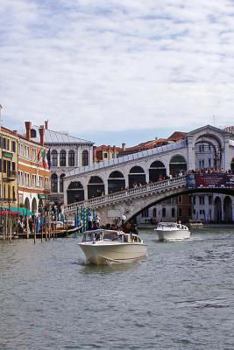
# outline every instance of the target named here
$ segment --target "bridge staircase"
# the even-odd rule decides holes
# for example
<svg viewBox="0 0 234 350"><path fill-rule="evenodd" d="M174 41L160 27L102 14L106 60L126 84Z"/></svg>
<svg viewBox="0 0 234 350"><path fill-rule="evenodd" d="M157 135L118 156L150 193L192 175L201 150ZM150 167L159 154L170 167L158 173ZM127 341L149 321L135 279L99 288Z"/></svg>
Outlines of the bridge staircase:
<svg viewBox="0 0 234 350"><path fill-rule="evenodd" d="M153 197L152 202L157 200L157 197L167 197L174 194L178 194L182 192L186 189L186 176L181 176L179 177L165 180L140 186L136 188L127 189L123 191L110 194L99 197L97 197L79 202L73 203L66 206L65 210L65 214L69 215L73 215L77 212L77 208L82 208L99 209L107 206L112 207L126 203L132 202L130 203L136 202L143 198Z"/></svg>

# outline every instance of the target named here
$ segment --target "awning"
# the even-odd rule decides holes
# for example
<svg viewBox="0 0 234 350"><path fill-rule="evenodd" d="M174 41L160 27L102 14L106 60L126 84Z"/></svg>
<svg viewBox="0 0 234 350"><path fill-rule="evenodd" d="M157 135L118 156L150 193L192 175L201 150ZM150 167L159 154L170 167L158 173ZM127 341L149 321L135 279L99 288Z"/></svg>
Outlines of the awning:
<svg viewBox="0 0 234 350"><path fill-rule="evenodd" d="M18 207L0 207L0 214L1 216L5 215L9 215L11 212L11 215L16 215L29 216L33 215L32 211L29 210L29 209Z"/></svg>

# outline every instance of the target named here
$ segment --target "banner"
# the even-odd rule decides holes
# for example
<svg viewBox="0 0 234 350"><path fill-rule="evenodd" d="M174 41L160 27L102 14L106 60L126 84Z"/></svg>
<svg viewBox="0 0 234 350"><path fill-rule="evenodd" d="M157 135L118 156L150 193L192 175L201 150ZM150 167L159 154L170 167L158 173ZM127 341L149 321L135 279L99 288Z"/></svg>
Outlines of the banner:
<svg viewBox="0 0 234 350"><path fill-rule="evenodd" d="M205 173L203 174L191 174L187 175L187 187L190 188L234 188L234 176L233 174L223 173Z"/></svg>

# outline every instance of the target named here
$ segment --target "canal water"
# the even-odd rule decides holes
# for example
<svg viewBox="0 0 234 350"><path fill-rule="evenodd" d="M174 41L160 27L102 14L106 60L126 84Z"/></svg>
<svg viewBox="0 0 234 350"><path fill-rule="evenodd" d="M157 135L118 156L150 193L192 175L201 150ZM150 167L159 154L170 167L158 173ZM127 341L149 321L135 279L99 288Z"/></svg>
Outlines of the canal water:
<svg viewBox="0 0 234 350"><path fill-rule="evenodd" d="M157 243L154 233L145 231L140 234L148 245L148 258L143 261L129 265L125 265L98 267L85 265L83 254L77 244L79 240L73 238L52 240L48 242L37 242L35 246L32 240L24 241L0 242L0 350L43 349L188 349L211 349L234 350L234 228L194 231L191 239L183 242L173 243Z"/></svg>

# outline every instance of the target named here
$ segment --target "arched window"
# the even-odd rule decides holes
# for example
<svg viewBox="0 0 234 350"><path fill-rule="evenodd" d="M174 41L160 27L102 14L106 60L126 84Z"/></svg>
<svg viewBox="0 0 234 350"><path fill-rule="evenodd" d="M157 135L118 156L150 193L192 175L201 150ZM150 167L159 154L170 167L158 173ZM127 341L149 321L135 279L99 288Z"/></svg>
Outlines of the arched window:
<svg viewBox="0 0 234 350"><path fill-rule="evenodd" d="M66 166L66 151L65 150L61 150L60 153L60 166Z"/></svg>
<svg viewBox="0 0 234 350"><path fill-rule="evenodd" d="M231 170L233 174L234 172L234 157L231 162Z"/></svg>
<svg viewBox="0 0 234 350"><path fill-rule="evenodd" d="M58 191L58 179L57 174L52 174L51 177L51 192L57 193Z"/></svg>
<svg viewBox="0 0 234 350"><path fill-rule="evenodd" d="M79 202L84 200L84 191L83 187L81 183L77 181L75 181L70 183L67 192L67 198L68 204L74 203L75 202Z"/></svg>
<svg viewBox="0 0 234 350"><path fill-rule="evenodd" d="M68 166L75 166L75 154L74 150L70 150L68 156Z"/></svg>
<svg viewBox="0 0 234 350"><path fill-rule="evenodd" d="M54 166L58 166L58 154L56 150L52 150L51 155L51 165Z"/></svg>
<svg viewBox="0 0 234 350"><path fill-rule="evenodd" d="M60 177L60 193L63 193L64 191L64 180L65 174L61 174Z"/></svg>
<svg viewBox="0 0 234 350"><path fill-rule="evenodd" d="M89 154L87 150L84 150L82 153L82 166L87 166L89 163Z"/></svg>

